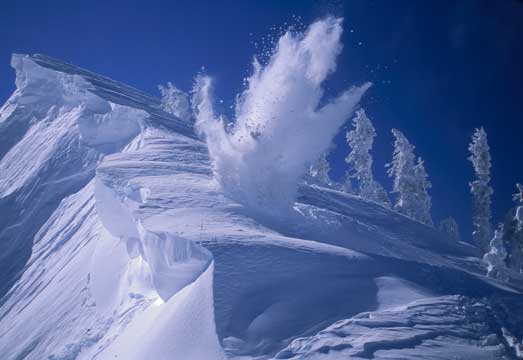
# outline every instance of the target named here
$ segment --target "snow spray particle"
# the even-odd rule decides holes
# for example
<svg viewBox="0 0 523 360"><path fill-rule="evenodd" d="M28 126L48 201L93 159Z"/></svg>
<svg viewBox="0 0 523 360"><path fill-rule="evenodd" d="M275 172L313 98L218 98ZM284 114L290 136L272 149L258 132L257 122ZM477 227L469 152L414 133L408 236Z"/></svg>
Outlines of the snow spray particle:
<svg viewBox="0 0 523 360"><path fill-rule="evenodd" d="M342 19L329 17L313 23L304 33L286 32L279 40L274 51L267 64L263 67L255 57L253 64L253 73L247 80L246 89L237 97L234 124L226 129L224 119L215 115L213 109L211 78L201 75L196 77L193 103L197 117L196 128L207 141L216 177L226 194L237 201L258 211L276 215L288 209L295 197L298 183L309 164L327 150L340 127L351 114L364 93L370 87L370 83L348 89L319 108L325 90L322 85L328 75L335 71L337 57L341 51Z"/></svg>

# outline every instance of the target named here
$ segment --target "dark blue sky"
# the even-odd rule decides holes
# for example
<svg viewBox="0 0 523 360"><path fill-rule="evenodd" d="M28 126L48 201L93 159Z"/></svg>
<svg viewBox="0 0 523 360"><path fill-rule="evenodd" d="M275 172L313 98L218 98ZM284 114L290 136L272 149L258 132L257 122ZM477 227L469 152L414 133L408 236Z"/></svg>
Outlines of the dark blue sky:
<svg viewBox="0 0 523 360"><path fill-rule="evenodd" d="M523 113L523 2L515 0L402 1L372 0L334 1L148 1L12 1L3 3L0 15L0 102L4 101L14 89L14 75L9 66L11 52L33 53L39 52L65 60L155 94L157 84L172 81L183 89L189 89L194 75L204 66L209 74L215 77L218 97L229 105L242 86L242 78L248 74L252 56L262 50L256 43L276 32L273 28L295 23L298 16L305 24L329 13L345 17L344 48L336 74L329 80L329 92L334 93L350 84L371 80L375 84L363 104L379 132L374 152L376 176L385 186L390 187L383 165L390 160L392 138L389 131L393 127L401 129L416 146L418 155L424 158L433 186L434 217L438 220L447 215L455 216L464 230L462 235L467 239L470 228L470 204L468 182L472 176L471 164L466 160L469 139L475 127L484 126L488 132L493 158L494 211L497 219L509 208L515 181L523 181L522 151ZM343 159L346 154L341 134L337 149L331 156L334 177L340 176L344 169Z"/></svg>

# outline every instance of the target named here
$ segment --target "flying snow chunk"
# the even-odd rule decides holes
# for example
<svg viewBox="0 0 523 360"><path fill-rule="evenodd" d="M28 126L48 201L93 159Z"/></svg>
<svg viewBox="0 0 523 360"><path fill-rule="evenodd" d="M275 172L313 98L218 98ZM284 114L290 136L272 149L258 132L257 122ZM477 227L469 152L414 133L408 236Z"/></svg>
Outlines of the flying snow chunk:
<svg viewBox="0 0 523 360"><path fill-rule="evenodd" d="M267 65L263 66L255 59L253 65L254 71L244 92L238 96L236 107L234 126L228 132L222 119L215 117L211 96L211 79L204 77L197 78L194 102L197 114L197 127L206 138L217 179L227 194L234 199L258 211L274 213L287 210L295 198L298 182L305 172L308 165L328 149L340 126L346 121L365 92L370 87L370 83L348 89L320 108L324 93L323 84L328 75L335 71L337 58L341 51L342 20L329 17L312 24L304 34L285 33L280 39Z"/></svg>

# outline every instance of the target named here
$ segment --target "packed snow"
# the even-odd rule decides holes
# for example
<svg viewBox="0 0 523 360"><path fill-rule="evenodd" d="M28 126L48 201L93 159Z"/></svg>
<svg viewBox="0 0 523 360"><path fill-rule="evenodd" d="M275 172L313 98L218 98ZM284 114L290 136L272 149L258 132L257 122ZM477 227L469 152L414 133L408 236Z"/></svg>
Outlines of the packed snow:
<svg viewBox="0 0 523 360"><path fill-rule="evenodd" d="M0 111L0 355L5 360L115 360L335 359L348 358L407 359L518 359L522 354L521 277L509 270L506 283L487 276L487 267L476 247L453 239L418 221L359 196L301 181L309 165L323 154L341 125L351 115L369 84L349 89L323 106L323 81L335 70L342 28L340 19L328 18L314 23L304 34L287 33L280 39L272 59L263 66L255 62L255 70L238 102L235 125L228 131L213 112L209 78L200 77L197 84L197 131L191 118L181 118L161 100L83 69L40 55L13 55L17 89Z"/></svg>

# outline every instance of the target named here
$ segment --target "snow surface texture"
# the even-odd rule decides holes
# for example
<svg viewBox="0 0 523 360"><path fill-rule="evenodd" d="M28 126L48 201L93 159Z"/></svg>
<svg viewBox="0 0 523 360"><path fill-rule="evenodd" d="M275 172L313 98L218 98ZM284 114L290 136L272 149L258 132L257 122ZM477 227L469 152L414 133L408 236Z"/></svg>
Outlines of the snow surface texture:
<svg viewBox="0 0 523 360"><path fill-rule="evenodd" d="M330 189L302 184L297 189L297 200L284 218L267 217L228 196L216 182L206 144L196 138L191 125L163 111L160 101L106 78L44 56L14 55L12 63L17 73L17 89L0 111L0 277L0 353L2 359L68 360L113 359L137 360L308 359L373 358L396 359L476 359L517 358L521 353L523 330L521 315L521 280L513 273L509 283L504 285L486 277L486 268L474 247L442 237L439 232L376 204Z"/></svg>
<svg viewBox="0 0 523 360"><path fill-rule="evenodd" d="M491 313L492 307L482 302L474 302L458 296L445 296L414 301L403 306L390 309L359 314L353 318L337 322L312 337L296 339L288 347L277 354L275 359L327 359L331 358L386 359L496 359L510 356L511 352L506 350L503 342L507 340L495 316Z"/></svg>

